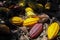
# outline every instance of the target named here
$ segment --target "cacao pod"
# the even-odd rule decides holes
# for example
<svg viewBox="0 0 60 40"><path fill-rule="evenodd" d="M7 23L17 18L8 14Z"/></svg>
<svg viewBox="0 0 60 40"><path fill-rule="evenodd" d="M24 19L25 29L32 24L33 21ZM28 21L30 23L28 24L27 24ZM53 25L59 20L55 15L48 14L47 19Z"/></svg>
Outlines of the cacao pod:
<svg viewBox="0 0 60 40"><path fill-rule="evenodd" d="M23 21L23 19L19 17L15 16L16 17L13 17L11 21L12 21L13 24L17 24L18 25L22 23Z"/></svg>
<svg viewBox="0 0 60 40"><path fill-rule="evenodd" d="M18 4L19 6L24 7L26 3L25 4L25 0L20 0Z"/></svg>
<svg viewBox="0 0 60 40"><path fill-rule="evenodd" d="M25 10L26 12L31 11L33 11L33 9L29 7L28 6Z"/></svg>
<svg viewBox="0 0 60 40"><path fill-rule="evenodd" d="M0 33L10 33L10 31L9 27L4 24L0 24Z"/></svg>
<svg viewBox="0 0 60 40"><path fill-rule="evenodd" d="M43 28L43 24L42 23L38 23L34 25L31 30L30 29L29 35L31 38L35 38L42 32Z"/></svg>
<svg viewBox="0 0 60 40"><path fill-rule="evenodd" d="M59 29L59 24L56 22L53 23L48 27L47 31L48 39L52 39L57 36Z"/></svg>
<svg viewBox="0 0 60 40"><path fill-rule="evenodd" d="M19 3L19 6L25 6L25 4L23 3Z"/></svg>
<svg viewBox="0 0 60 40"><path fill-rule="evenodd" d="M23 26L31 26L38 22L39 20L39 18L27 18L25 21L24 19Z"/></svg>
<svg viewBox="0 0 60 40"><path fill-rule="evenodd" d="M24 10L26 11L26 15L29 16L35 15L35 13L34 13L32 8L28 7Z"/></svg>
<svg viewBox="0 0 60 40"><path fill-rule="evenodd" d="M45 6L45 9L50 9L51 5L50 1L49 3L48 1Z"/></svg>
<svg viewBox="0 0 60 40"><path fill-rule="evenodd" d="M43 8L43 5L41 4L37 4L37 5L39 8Z"/></svg>

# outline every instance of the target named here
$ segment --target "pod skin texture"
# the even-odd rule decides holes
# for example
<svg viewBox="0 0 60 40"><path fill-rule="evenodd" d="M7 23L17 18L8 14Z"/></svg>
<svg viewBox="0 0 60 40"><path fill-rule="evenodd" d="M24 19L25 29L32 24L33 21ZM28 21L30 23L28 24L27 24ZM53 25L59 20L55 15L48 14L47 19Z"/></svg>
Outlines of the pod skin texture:
<svg viewBox="0 0 60 40"><path fill-rule="evenodd" d="M59 24L56 22L52 23L48 28L47 31L48 39L52 39L57 36L57 35L59 31Z"/></svg>
<svg viewBox="0 0 60 40"><path fill-rule="evenodd" d="M13 24L16 24L17 25L22 23L23 21L23 19L19 17L16 16L11 19Z"/></svg>
<svg viewBox="0 0 60 40"><path fill-rule="evenodd" d="M25 21L24 19L23 26L31 26L35 24L39 21L39 18L27 18Z"/></svg>
<svg viewBox="0 0 60 40"><path fill-rule="evenodd" d="M26 11L26 15L30 17L31 16L35 15L35 14L32 8L28 7L24 10Z"/></svg>
<svg viewBox="0 0 60 40"><path fill-rule="evenodd" d="M42 23L38 23L36 24L32 27L32 28L29 33L29 35L31 38L35 38L42 32L43 28L43 27Z"/></svg>

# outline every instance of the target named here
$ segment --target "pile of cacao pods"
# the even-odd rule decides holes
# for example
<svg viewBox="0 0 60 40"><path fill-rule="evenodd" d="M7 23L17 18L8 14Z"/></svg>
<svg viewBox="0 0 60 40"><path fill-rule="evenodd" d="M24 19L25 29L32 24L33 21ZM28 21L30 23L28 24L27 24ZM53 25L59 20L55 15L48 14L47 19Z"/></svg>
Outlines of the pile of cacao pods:
<svg viewBox="0 0 60 40"><path fill-rule="evenodd" d="M25 6L26 4L24 0L23 1L20 1L18 0L18 1L14 1L14 2L13 1L2 1L0 2L0 34L4 35L3 34L7 34L10 35L12 33L12 34L14 37L13 38L15 37L16 40L60 40L60 22L57 20L57 18L53 17L51 19L49 15L47 15L46 13L43 13L43 12L42 13L35 12L36 10L33 9L34 6L32 7L32 5L28 3L27 5L28 5L27 7ZM45 5L46 9L50 9L50 4L49 3L48 4L46 4L46 6ZM41 8L44 6L42 4L37 4L37 6L39 6L39 8L41 7ZM11 40L14 40L14 39L11 39ZM48 6L47 8L46 6ZM18 1L19 1L19 2ZM11 36L12 37L12 36ZM16 36L16 37L15 36Z"/></svg>

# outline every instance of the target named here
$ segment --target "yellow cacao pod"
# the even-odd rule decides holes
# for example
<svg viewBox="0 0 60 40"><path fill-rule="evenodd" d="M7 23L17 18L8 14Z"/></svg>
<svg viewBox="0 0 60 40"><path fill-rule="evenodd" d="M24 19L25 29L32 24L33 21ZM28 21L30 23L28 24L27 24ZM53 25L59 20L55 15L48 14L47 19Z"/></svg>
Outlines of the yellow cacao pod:
<svg viewBox="0 0 60 40"><path fill-rule="evenodd" d="M29 7L28 6L25 10L26 12L31 11L33 11L33 9Z"/></svg>
<svg viewBox="0 0 60 40"><path fill-rule="evenodd" d="M32 8L28 7L24 10L26 11L26 15L29 16L35 15L35 13L34 13Z"/></svg>
<svg viewBox="0 0 60 40"><path fill-rule="evenodd" d="M18 3L19 6L24 7L26 3L25 4L25 0L20 0Z"/></svg>
<svg viewBox="0 0 60 40"><path fill-rule="evenodd" d="M45 9L50 9L51 5L49 2L47 4L46 2Z"/></svg>
<svg viewBox="0 0 60 40"><path fill-rule="evenodd" d="M43 7L43 5L41 4L37 4L38 7Z"/></svg>
<svg viewBox="0 0 60 40"><path fill-rule="evenodd" d="M52 39L57 36L57 34L59 30L59 24L56 22L53 23L48 27L47 31L48 39Z"/></svg>
<svg viewBox="0 0 60 40"><path fill-rule="evenodd" d="M39 18L26 18L28 19L24 20L23 25L26 26L31 26L38 22L39 20Z"/></svg>
<svg viewBox="0 0 60 40"><path fill-rule="evenodd" d="M21 24L23 21L23 19L19 17L15 16L16 17L13 17L11 21L12 21L13 24Z"/></svg>
<svg viewBox="0 0 60 40"><path fill-rule="evenodd" d="M19 6L24 6L24 3L19 3Z"/></svg>

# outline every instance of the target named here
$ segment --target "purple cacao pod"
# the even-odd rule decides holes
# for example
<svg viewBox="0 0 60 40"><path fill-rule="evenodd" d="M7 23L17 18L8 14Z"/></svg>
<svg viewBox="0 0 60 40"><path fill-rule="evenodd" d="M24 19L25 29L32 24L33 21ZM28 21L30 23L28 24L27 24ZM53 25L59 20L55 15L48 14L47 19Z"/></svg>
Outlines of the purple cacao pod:
<svg viewBox="0 0 60 40"><path fill-rule="evenodd" d="M43 28L43 24L42 23L38 23L34 25L31 30L30 29L29 35L31 38L35 38L42 32Z"/></svg>

